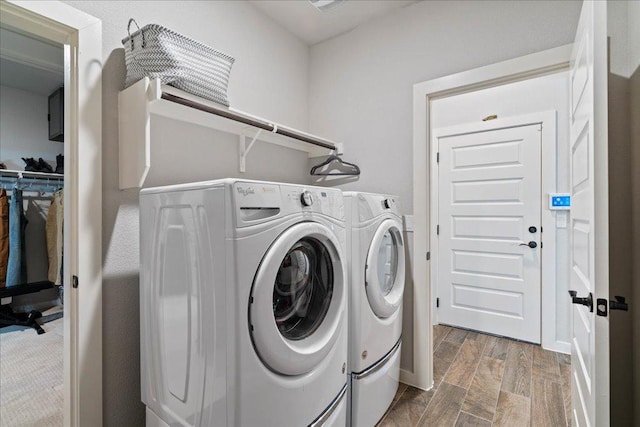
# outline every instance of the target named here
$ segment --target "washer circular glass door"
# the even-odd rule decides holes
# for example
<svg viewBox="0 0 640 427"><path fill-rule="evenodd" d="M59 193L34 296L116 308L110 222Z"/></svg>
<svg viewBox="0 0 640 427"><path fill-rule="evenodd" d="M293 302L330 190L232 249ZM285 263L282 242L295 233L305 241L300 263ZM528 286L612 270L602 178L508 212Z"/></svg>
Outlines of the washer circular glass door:
<svg viewBox="0 0 640 427"><path fill-rule="evenodd" d="M254 280L249 309L250 330L254 346L260 358L272 371L287 375L300 375L311 371L328 354L340 333L344 318L346 271L340 245L333 232L322 224L311 222L304 222L292 226L279 236L270 248L261 263Z"/></svg>
<svg viewBox="0 0 640 427"><path fill-rule="evenodd" d="M386 318L396 312L402 301L405 277L405 254L400 222L393 219L386 219L380 224L375 233L368 251L365 275L367 297L370 305L377 317Z"/></svg>

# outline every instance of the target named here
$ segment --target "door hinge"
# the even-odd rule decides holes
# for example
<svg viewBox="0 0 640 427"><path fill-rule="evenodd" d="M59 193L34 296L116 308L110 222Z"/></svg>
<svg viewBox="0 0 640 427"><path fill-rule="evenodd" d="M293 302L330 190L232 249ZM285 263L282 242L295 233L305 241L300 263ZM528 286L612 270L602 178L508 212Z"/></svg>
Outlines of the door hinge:
<svg viewBox="0 0 640 427"><path fill-rule="evenodd" d="M437 297L436 300L436 308L439 308L439 297Z"/></svg>
<svg viewBox="0 0 640 427"><path fill-rule="evenodd" d="M436 228L436 234L439 235L439 225L437 225Z"/></svg>
<svg viewBox="0 0 640 427"><path fill-rule="evenodd" d="M436 154L436 162L439 163L440 155L440 154L438 151Z"/></svg>
<svg viewBox="0 0 640 427"><path fill-rule="evenodd" d="M79 284L79 280L77 276L75 275L73 275L72 278L72 287L74 288L78 288Z"/></svg>
<svg viewBox="0 0 640 427"><path fill-rule="evenodd" d="M615 296L615 301L609 301L609 309L612 310L617 310L628 311L628 303L626 303L626 298L621 296Z"/></svg>
<svg viewBox="0 0 640 427"><path fill-rule="evenodd" d="M427 261L430 260L430 252L427 252L426 255L426 259Z"/></svg>

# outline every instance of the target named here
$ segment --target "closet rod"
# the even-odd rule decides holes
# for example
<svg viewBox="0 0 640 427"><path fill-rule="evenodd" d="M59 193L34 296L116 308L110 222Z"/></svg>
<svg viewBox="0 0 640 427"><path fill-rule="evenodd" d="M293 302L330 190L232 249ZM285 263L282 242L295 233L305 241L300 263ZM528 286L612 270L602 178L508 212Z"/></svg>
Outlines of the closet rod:
<svg viewBox="0 0 640 427"><path fill-rule="evenodd" d="M160 98L182 105L232 120L248 125L272 132L313 145L336 151L336 146L332 143L326 140L284 127L277 126L269 122L264 122L252 117L231 111L225 108L201 104L194 101L171 94L163 92Z"/></svg>
<svg viewBox="0 0 640 427"><path fill-rule="evenodd" d="M64 181L64 175L60 174L40 172L22 171L16 170L0 169L0 177L31 179L55 181Z"/></svg>

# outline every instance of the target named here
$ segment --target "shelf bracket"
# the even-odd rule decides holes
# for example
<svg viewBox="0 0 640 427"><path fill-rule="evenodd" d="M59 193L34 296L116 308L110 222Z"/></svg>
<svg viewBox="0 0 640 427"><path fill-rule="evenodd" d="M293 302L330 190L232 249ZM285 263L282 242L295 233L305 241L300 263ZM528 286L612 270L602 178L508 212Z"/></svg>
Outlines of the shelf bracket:
<svg viewBox="0 0 640 427"><path fill-rule="evenodd" d="M246 172L246 158L249 152L259 137L262 132L262 129L259 129L253 137L251 141L247 147L246 142L246 135L239 135L239 171L242 173Z"/></svg>

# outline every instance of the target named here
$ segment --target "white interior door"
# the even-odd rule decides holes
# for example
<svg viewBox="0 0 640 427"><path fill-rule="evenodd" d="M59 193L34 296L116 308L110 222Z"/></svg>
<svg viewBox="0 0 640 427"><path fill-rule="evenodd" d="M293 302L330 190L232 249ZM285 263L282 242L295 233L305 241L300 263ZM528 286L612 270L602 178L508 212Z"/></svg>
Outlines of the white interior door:
<svg viewBox="0 0 640 427"><path fill-rule="evenodd" d="M539 343L541 336L540 308L541 288L541 124L472 132L450 136L439 137L438 196L439 201L438 272L438 322Z"/></svg>
<svg viewBox="0 0 640 427"><path fill-rule="evenodd" d="M571 260L570 289L574 290L579 298L593 297L593 308L575 303L572 310L573 328L571 344L572 354L572 392L573 426L609 426L609 342L608 317L596 315L595 302L598 297L608 302L608 212L607 125L607 73L606 2L584 1L573 50L570 81L570 154L572 206L571 217Z"/></svg>

